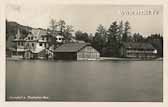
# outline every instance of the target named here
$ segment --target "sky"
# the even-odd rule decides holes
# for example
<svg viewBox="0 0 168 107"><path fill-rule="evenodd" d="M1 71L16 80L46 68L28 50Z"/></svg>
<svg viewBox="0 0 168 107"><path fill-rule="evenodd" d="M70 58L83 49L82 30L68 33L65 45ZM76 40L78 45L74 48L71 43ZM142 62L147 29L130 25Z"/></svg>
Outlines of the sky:
<svg viewBox="0 0 168 107"><path fill-rule="evenodd" d="M21 24L37 28L45 28L49 27L49 23L52 18L57 20L57 21L61 19L65 20L66 23L73 26L75 31L80 30L84 32L93 33L95 33L97 28L99 24L102 24L107 29L109 28L110 24L114 21L119 21L123 20L124 22L128 20L130 23L131 29L129 30L133 33L138 32L144 35L148 35L152 33L163 33L163 10L161 6L157 5L125 5L97 4L99 5L93 4L66 4L46 3L40 4L25 2L11 2L6 4L6 17L8 21L15 21Z"/></svg>

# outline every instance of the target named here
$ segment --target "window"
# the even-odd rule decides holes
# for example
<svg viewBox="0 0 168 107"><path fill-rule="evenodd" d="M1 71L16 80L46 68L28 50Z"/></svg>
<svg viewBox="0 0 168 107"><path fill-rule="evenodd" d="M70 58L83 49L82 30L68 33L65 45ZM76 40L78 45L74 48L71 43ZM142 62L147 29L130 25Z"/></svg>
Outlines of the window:
<svg viewBox="0 0 168 107"><path fill-rule="evenodd" d="M32 43L32 47L34 47L34 43Z"/></svg>
<svg viewBox="0 0 168 107"><path fill-rule="evenodd" d="M61 40L61 38L58 39Z"/></svg>
<svg viewBox="0 0 168 107"><path fill-rule="evenodd" d="M33 37L31 37L31 40L33 40Z"/></svg>
<svg viewBox="0 0 168 107"><path fill-rule="evenodd" d="M28 40L30 40L30 37L28 37Z"/></svg>
<svg viewBox="0 0 168 107"><path fill-rule="evenodd" d="M24 45L22 41L21 44L22 47Z"/></svg>
<svg viewBox="0 0 168 107"><path fill-rule="evenodd" d="M38 44L41 46L42 46L42 43Z"/></svg>

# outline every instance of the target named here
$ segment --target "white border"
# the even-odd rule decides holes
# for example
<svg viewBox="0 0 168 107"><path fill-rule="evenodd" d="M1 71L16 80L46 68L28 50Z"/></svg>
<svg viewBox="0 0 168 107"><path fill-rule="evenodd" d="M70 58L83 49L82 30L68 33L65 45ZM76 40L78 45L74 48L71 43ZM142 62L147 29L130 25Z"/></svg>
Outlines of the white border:
<svg viewBox="0 0 168 107"><path fill-rule="evenodd" d="M48 107L71 107L69 106L76 107L88 107L86 106L105 107L130 107L143 107L147 106L156 107L168 107L168 82L167 84L168 78L168 73L167 74L166 70L168 71L168 65L167 63L168 59L167 55L168 53L166 48L168 47L168 42L167 44L168 38L167 39L168 29L168 2L165 1L167 0L26 0L20 0L22 2L34 2L34 4L39 3L43 4L44 3L48 3L67 4L104 4L123 5L162 5L164 6L163 11L164 19L163 19L164 33L163 31L164 39L164 53L163 76L163 83L164 89L163 93L164 97L164 101L163 103L153 102L6 102L5 99L5 71L6 73L5 66L5 20L5 2L7 2L12 1L10 0L3 0L3 3L2 0L1 0L0 5L0 107L31 107L35 106L34 107L38 106L43 107L47 106ZM19 1L19 0L11 0L13 1Z"/></svg>

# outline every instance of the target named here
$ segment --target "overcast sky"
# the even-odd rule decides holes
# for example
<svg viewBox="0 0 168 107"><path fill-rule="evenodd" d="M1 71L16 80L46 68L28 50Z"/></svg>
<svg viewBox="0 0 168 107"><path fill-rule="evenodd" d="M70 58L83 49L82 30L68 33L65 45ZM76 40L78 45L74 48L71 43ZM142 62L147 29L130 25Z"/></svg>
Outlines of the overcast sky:
<svg viewBox="0 0 168 107"><path fill-rule="evenodd" d="M95 33L96 29L99 24L101 24L108 28L110 24L114 21L118 21L122 20L124 21L128 20L130 22L131 26L131 32L139 32L145 35L152 33L163 33L163 11L161 6L136 6L126 5L128 6L120 5L96 5L92 4L88 5L78 5L76 4L72 5L72 4L68 5L54 4L55 3L49 4L44 4L40 5L25 3L24 2L20 3L16 3L8 3L6 7L6 18L10 21L15 21L21 24L26 25L37 28L46 28L49 26L49 22L51 18L53 18L57 20L61 19L65 20L67 24L74 26L74 30L80 30L84 32L93 33ZM140 14L134 14L133 16L132 12L136 13L140 11L144 12ZM122 12L127 12L131 13L131 15L126 14L122 14ZM147 14L148 10L154 12L151 14Z"/></svg>

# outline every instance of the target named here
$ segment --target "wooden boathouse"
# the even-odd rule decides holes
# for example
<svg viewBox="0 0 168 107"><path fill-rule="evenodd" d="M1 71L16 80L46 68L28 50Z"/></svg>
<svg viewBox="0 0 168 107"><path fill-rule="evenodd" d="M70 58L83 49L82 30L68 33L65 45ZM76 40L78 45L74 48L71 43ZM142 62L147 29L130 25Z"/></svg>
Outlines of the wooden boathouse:
<svg viewBox="0 0 168 107"><path fill-rule="evenodd" d="M100 58L100 53L95 49L88 43L68 43L64 44L54 50L54 59L59 60L96 60Z"/></svg>

